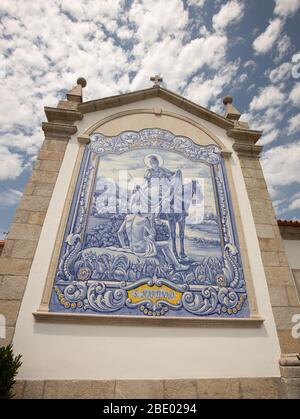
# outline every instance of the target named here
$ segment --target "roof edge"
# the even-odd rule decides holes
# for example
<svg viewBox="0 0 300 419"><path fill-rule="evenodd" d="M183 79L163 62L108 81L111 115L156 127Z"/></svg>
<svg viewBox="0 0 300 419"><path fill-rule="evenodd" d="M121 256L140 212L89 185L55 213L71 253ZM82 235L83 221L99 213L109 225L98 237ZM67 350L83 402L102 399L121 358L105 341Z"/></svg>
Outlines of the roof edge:
<svg viewBox="0 0 300 419"><path fill-rule="evenodd" d="M234 124L233 122L218 114L195 103L174 92L159 86L155 86L150 88L122 94L99 99L95 99L90 101L84 102L78 105L78 111L84 114L119 106L155 97L159 97L172 103L182 109L194 115L202 118L217 125L222 128L227 129L233 128Z"/></svg>
<svg viewBox="0 0 300 419"><path fill-rule="evenodd" d="M278 220L278 226L285 227L300 227L300 221L296 220L297 221L289 220Z"/></svg>

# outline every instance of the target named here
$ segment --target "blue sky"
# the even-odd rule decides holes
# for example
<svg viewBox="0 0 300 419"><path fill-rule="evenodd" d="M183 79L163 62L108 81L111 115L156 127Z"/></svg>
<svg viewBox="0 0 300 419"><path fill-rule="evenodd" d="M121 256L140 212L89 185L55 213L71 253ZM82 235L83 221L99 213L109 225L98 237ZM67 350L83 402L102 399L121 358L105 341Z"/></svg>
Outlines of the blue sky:
<svg viewBox="0 0 300 419"><path fill-rule="evenodd" d="M151 87L149 76L161 73L166 87L218 113L224 113L222 99L227 93L232 95L236 106L243 114L242 120L248 120L252 128L265 130L260 143L265 146L261 161L278 218L300 219L300 0L102 0L40 0L33 1L0 0L0 83L2 98L0 105L0 234L8 230L43 138L41 123L44 119L43 106L54 106L75 83L77 77L82 76L89 82L84 91L85 100Z"/></svg>

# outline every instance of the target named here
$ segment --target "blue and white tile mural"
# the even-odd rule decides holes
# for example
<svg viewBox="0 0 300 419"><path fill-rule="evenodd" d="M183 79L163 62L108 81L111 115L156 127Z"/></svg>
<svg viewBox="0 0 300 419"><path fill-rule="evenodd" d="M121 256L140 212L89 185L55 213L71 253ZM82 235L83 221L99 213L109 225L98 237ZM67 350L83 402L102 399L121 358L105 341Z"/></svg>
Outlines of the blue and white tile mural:
<svg viewBox="0 0 300 419"><path fill-rule="evenodd" d="M168 131L159 129L145 129L139 132L124 132L110 138L98 133L91 135L91 142L85 150L62 245L50 305L50 311L122 316L153 316L194 318L206 316L211 317L249 317L249 308L241 259L223 160L219 147L215 145L199 146L187 137L177 136Z"/></svg>

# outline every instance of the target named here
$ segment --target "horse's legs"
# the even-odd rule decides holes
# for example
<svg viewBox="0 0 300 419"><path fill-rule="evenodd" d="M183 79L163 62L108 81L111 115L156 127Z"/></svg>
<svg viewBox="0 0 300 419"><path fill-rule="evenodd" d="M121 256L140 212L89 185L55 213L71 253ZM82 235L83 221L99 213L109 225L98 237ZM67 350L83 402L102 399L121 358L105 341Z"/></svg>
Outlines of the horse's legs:
<svg viewBox="0 0 300 419"><path fill-rule="evenodd" d="M182 214L182 215L178 221L179 227L180 248L180 258L185 258L187 257L185 253L184 245L185 229L186 222L186 218L184 214Z"/></svg>
<svg viewBox="0 0 300 419"><path fill-rule="evenodd" d="M178 255L176 247L176 223L174 214L169 214L167 218L168 218L168 220L170 231L172 243L172 249L175 256L178 257Z"/></svg>

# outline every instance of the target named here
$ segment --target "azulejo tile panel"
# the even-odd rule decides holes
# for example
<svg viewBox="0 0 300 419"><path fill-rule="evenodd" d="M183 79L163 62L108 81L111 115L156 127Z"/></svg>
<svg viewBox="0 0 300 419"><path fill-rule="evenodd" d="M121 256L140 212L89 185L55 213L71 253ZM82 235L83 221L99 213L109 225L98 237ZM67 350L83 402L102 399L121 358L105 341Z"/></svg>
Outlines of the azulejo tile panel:
<svg viewBox="0 0 300 419"><path fill-rule="evenodd" d="M146 128L138 132L127 131L111 138L96 132L91 137L91 142L85 149L62 244L49 307L50 312L66 312L96 314L100 316L121 316L179 318L213 317L218 318L234 317L247 318L250 314L241 257L228 185L221 151L217 145L201 146L184 136L176 136L167 130Z"/></svg>

